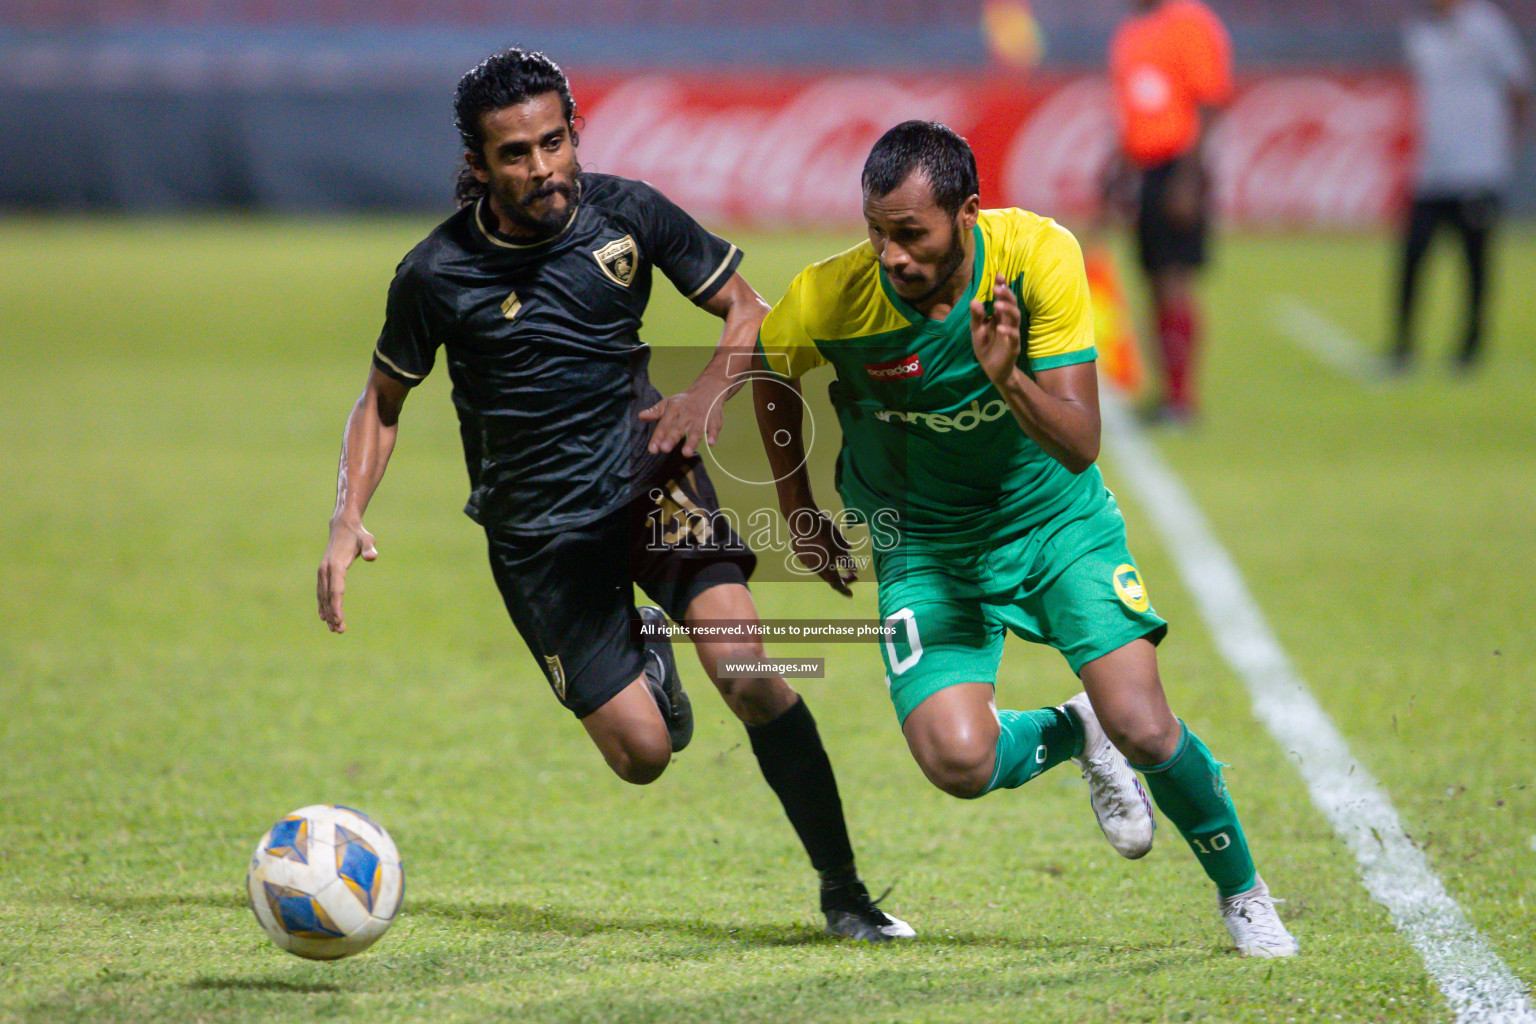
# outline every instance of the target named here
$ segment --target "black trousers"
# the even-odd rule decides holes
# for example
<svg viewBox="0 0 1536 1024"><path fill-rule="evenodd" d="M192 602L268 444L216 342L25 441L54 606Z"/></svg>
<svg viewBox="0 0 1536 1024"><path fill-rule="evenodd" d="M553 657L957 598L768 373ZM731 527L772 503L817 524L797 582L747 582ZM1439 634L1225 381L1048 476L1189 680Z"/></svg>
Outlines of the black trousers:
<svg viewBox="0 0 1536 1024"><path fill-rule="evenodd" d="M1400 365L1408 364L1413 354L1413 317L1423 262L1435 235L1442 223L1450 226L1459 238L1467 267L1465 317L1457 359L1462 365L1471 365L1479 356L1483 340L1491 237L1500 212L1500 196L1492 190L1453 195L1418 195L1412 201L1403 236L1393 360Z"/></svg>

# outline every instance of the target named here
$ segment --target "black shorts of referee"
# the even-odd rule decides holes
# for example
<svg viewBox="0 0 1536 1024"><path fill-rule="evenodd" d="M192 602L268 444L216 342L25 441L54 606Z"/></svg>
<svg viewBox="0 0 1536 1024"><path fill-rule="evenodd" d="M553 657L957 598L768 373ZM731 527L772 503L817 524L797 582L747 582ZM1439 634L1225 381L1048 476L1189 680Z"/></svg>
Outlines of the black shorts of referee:
<svg viewBox="0 0 1536 1024"><path fill-rule="evenodd" d="M1188 166L1189 156L1183 156L1141 171L1136 228L1139 264L1148 275L1167 268L1199 268L1206 263L1212 202L1203 171L1193 171ZM1181 216L1175 207L1192 199L1195 208ZM1199 173L1199 182L1191 182L1188 176ZM1194 196L1187 195L1192 184ZM1186 190L1184 195L1175 194L1181 189Z"/></svg>

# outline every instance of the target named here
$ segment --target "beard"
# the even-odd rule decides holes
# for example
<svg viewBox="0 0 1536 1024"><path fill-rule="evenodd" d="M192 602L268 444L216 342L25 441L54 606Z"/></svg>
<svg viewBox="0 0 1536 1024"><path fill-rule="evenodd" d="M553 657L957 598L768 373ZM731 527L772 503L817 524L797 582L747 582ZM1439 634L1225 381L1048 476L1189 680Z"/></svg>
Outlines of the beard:
<svg viewBox="0 0 1536 1024"><path fill-rule="evenodd" d="M961 239L958 216L951 226L951 243L936 267L933 284L920 295L907 301L913 308L920 308L939 293L948 283L965 259L965 251Z"/></svg>
<svg viewBox="0 0 1536 1024"><path fill-rule="evenodd" d="M536 190L519 197L508 188L496 189L494 194L502 213L520 229L537 238L549 238L562 232L574 215L581 196L580 164L574 163L571 184L547 183ZM557 193L565 198L564 206L537 213L532 210L533 204Z"/></svg>

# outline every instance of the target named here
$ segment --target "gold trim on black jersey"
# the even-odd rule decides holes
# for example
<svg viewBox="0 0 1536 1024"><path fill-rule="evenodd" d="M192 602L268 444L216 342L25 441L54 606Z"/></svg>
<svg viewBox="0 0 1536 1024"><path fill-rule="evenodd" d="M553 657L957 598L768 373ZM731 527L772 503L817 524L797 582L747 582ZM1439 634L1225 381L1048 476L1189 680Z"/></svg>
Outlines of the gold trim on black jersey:
<svg viewBox="0 0 1536 1024"><path fill-rule="evenodd" d="M476 204L475 213L472 219L482 238L499 247L516 250L530 250L551 244L561 238L572 227L576 219L576 209L574 205L570 216L561 231L555 235L537 242L521 244L508 241L498 235L482 218L489 215L489 196L485 196Z"/></svg>
<svg viewBox="0 0 1536 1024"><path fill-rule="evenodd" d="M419 381L424 379L424 375L413 373L402 368L376 348L373 356L396 373L402 376L410 379Z"/></svg>
<svg viewBox="0 0 1536 1024"><path fill-rule="evenodd" d="M724 270L729 266L732 259L736 254L738 250L735 244L731 244L722 262L706 281L687 297L691 301L693 300L711 286Z"/></svg>

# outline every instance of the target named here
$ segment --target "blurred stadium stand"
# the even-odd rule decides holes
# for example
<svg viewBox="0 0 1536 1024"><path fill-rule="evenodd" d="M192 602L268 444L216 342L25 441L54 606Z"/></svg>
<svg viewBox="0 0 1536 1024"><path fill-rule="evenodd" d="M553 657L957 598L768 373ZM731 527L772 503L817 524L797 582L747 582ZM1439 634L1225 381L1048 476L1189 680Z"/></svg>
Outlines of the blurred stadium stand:
<svg viewBox="0 0 1536 1024"><path fill-rule="evenodd" d="M0 6L0 35L9 45L45 39L121 46L190 45L199 37L209 45L308 40L312 45L345 50L389 43L435 50L457 37L474 52L504 40L536 43L574 63L618 65L736 66L749 65L841 66L851 62L907 67L919 53L924 61L950 65L985 62L987 53L980 29L983 0L954 0L940 5L920 0L823 0L795 5L776 0L598 0L584 4L496 3L486 0L25 0ZM1425 8L1427 0L1214 0L1243 58L1271 63L1393 60L1401 21ZM1109 32L1128 10L1127 0L1036 0L1032 9L1048 40L1047 60L1068 64L1098 64ZM1499 0L1527 34L1536 34L1536 0Z"/></svg>
<svg viewBox="0 0 1536 1024"><path fill-rule="evenodd" d="M1021 76L993 64L982 27L984 0L821 0L811 5L777 0L597 0L580 5L472 0L5 0L0 7L0 130L11 143L0 150L0 208L170 210L227 206L292 210L442 208L445 182L458 158L447 101L458 75L489 51L511 43L545 49L572 70L580 97L581 75L633 73L637 70L847 72ZM1399 25L1427 0L1211 0L1232 31L1239 68L1392 69L1399 65ZM1032 9L1046 44L1038 73L1098 69L1113 26L1127 13L1128 0L1036 0ZM1536 161L1527 138L1518 208L1536 209ZM1499 0L1529 39L1536 35L1536 0Z"/></svg>

